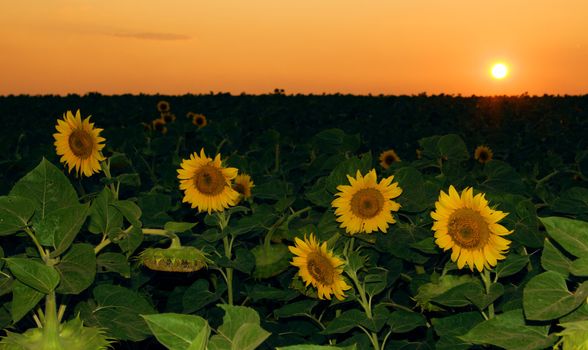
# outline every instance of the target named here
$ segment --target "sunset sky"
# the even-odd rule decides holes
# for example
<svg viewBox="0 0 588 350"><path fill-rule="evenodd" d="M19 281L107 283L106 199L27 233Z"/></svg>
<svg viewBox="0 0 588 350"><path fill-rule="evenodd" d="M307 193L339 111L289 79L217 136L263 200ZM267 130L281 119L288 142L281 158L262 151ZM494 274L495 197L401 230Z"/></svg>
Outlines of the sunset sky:
<svg viewBox="0 0 588 350"><path fill-rule="evenodd" d="M521 94L588 94L588 0L555 1L389 0L303 0L289 1L267 0L140 0L29 0L0 2L0 94L57 94L99 92L104 94L145 93L177 94L219 92L268 93L279 87L289 93L417 94L422 92L470 95ZM509 75L502 80L492 79L491 68L496 61L508 65Z"/></svg>

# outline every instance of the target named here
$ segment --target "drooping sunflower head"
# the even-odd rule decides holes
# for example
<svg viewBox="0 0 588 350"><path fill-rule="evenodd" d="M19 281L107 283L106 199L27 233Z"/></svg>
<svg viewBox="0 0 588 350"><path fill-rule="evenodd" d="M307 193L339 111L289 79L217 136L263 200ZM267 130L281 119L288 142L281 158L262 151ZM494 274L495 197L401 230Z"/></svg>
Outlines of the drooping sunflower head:
<svg viewBox="0 0 588 350"><path fill-rule="evenodd" d="M192 119L192 123L199 128L202 128L206 126L207 125L207 121L206 117L202 114L193 114Z"/></svg>
<svg viewBox="0 0 588 350"><path fill-rule="evenodd" d="M80 111L77 109L75 117L71 111L67 111L63 116L63 120L58 118L56 128L58 133L53 134L55 141L56 151L57 155L61 156L60 161L68 166L70 173L74 168L78 176L81 174L88 177L100 171L100 166L99 162L105 159L101 152L105 145L102 143L106 140L99 135L103 129L93 127L95 123L90 123L90 116L83 120L81 118Z"/></svg>
<svg viewBox="0 0 588 350"><path fill-rule="evenodd" d="M309 238L300 239L295 237L295 245L287 247L295 256L291 264L299 268L299 275L308 287L310 284L318 290L318 298L331 300L331 293L339 300L343 300L345 297L344 291L351 288L342 277L344 261L334 255L332 251L328 250L326 241L320 244L312 233Z"/></svg>
<svg viewBox="0 0 588 350"><path fill-rule="evenodd" d="M251 197L251 190L254 185L253 181L251 179L250 175L246 174L240 174L238 175L237 175L232 186L234 190L238 192L242 197L243 198L247 199Z"/></svg>
<svg viewBox="0 0 588 350"><path fill-rule="evenodd" d="M472 187L464 189L460 195L453 186L450 186L448 194L442 191L436 204L436 210L430 213L435 222L432 227L437 245L445 251L452 249L451 260L457 262L457 266L461 269L467 264L470 270L476 269L481 272L486 268L490 268L496 265L498 260L503 260L511 242L503 237L514 232L497 223L509 213L491 209L482 192L474 196Z"/></svg>
<svg viewBox="0 0 588 350"><path fill-rule="evenodd" d="M488 162L493 159L493 152L489 147L484 145L480 145L475 149L474 154L474 158L479 162L483 164L487 163Z"/></svg>
<svg viewBox="0 0 588 350"><path fill-rule="evenodd" d="M159 119L154 119L152 122L152 129L163 134L166 134L168 130L166 124L165 120L161 118L157 118Z"/></svg>
<svg viewBox="0 0 588 350"><path fill-rule="evenodd" d="M162 113L169 112L171 108L169 102L162 100L157 103L157 110Z"/></svg>
<svg viewBox="0 0 588 350"><path fill-rule="evenodd" d="M397 154L394 149L390 149L385 151L384 151L379 155L380 164L384 169L388 169L394 162L399 162L400 158Z"/></svg>
<svg viewBox="0 0 588 350"><path fill-rule="evenodd" d="M364 177L358 169L355 179L347 174L350 185L341 185L337 187L338 193L336 194L337 198L331 202L337 216L337 221L341 223L340 227L345 228L349 234L362 233L371 233L377 231L387 232L388 225L396 222L392 215L392 211L399 211L400 204L392 200L402 194L402 189L398 187L398 183L392 183L394 176L383 179L378 183L376 173L373 168Z"/></svg>
<svg viewBox="0 0 588 350"><path fill-rule="evenodd" d="M193 246L179 246L181 247L165 248L147 248L137 257L140 264L145 266L152 270L158 271L175 272L192 272L197 271L207 266L210 261L204 252Z"/></svg>
<svg viewBox="0 0 588 350"><path fill-rule="evenodd" d="M165 113L161 113L161 119L163 119L166 123L170 123L175 121L176 120L176 116L174 113L168 112L163 112Z"/></svg>
<svg viewBox="0 0 588 350"><path fill-rule="evenodd" d="M223 167L219 153L214 159L206 156L202 148L199 154L195 152L188 159L184 159L178 172L178 179L180 179L180 189L184 191L184 195L183 202L189 202L192 208L197 208L199 212L203 212L222 211L230 206L236 205L239 201L239 193L232 188L231 182L237 175L238 169L230 167Z"/></svg>

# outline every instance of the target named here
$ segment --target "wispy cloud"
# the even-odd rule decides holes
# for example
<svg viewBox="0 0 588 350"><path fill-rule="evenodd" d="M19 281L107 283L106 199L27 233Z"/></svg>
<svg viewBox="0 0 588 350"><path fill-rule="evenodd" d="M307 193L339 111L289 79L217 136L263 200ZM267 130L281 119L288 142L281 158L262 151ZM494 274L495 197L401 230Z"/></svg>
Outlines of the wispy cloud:
<svg viewBox="0 0 588 350"><path fill-rule="evenodd" d="M125 38L131 38L145 40L173 41L178 40L188 40L192 38L187 35L171 33L151 32L116 32L114 33L103 33L110 36Z"/></svg>

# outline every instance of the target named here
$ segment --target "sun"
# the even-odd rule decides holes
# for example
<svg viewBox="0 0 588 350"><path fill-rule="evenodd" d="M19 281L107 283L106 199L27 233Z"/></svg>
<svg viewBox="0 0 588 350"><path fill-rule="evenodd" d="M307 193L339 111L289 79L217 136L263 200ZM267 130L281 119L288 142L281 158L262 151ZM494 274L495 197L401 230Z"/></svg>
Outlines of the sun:
<svg viewBox="0 0 588 350"><path fill-rule="evenodd" d="M505 78L508 74L508 68L505 64L501 63L497 63L492 66L491 71L492 76L496 79L501 79Z"/></svg>

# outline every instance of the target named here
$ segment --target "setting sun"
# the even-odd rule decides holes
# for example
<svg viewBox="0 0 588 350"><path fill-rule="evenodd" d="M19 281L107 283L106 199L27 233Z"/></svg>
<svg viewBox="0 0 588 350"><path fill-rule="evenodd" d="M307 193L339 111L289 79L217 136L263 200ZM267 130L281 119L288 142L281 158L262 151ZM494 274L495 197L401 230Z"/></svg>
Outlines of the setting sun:
<svg viewBox="0 0 588 350"><path fill-rule="evenodd" d="M492 76L496 79L501 79L505 78L508 74L508 68L505 64L501 63L496 63L498 64L494 64L491 70L491 72Z"/></svg>

